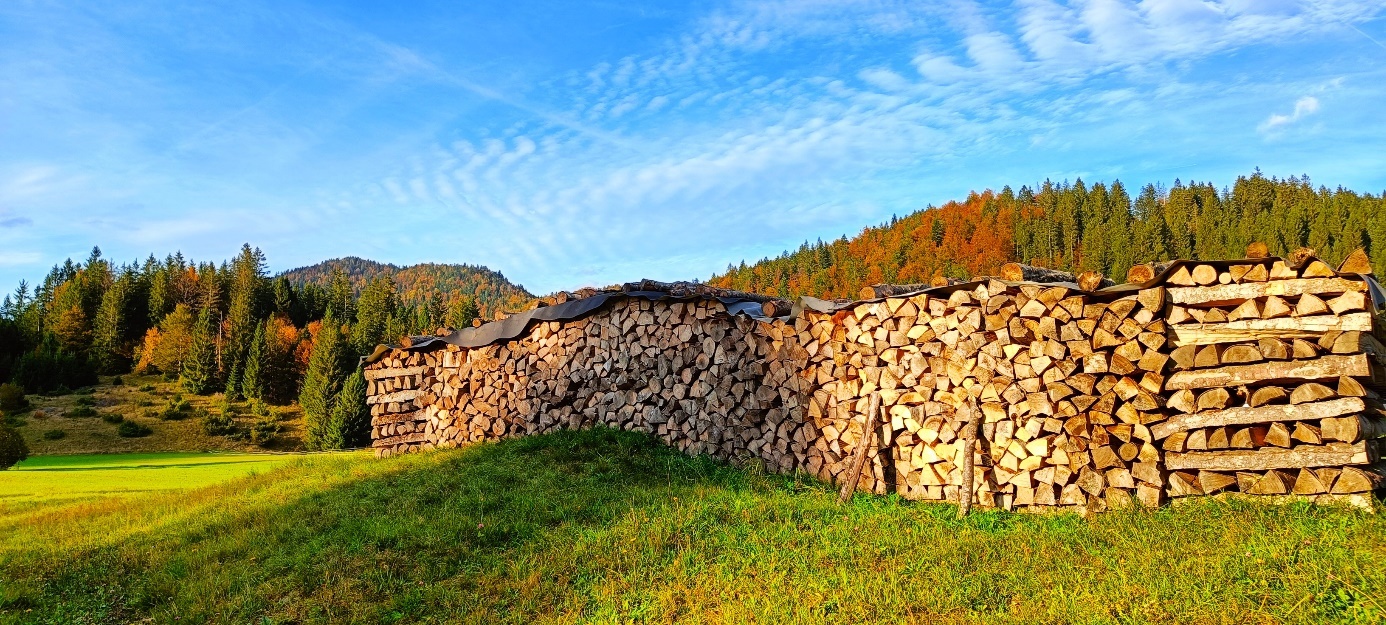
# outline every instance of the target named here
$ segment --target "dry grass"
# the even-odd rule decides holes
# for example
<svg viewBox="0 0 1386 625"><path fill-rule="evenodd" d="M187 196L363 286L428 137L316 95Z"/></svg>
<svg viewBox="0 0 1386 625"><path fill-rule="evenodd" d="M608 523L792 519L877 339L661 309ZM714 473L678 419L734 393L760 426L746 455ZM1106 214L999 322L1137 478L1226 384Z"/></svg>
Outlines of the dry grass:
<svg viewBox="0 0 1386 625"><path fill-rule="evenodd" d="M166 381L157 376L124 376L122 385L110 385L111 378L103 378L103 384L66 395L52 396L29 396L30 409L14 416L22 425L16 428L24 436L32 455L224 450L229 451L292 451L300 448L303 422L302 411L298 406L277 407L283 432L272 445L262 446L222 436L208 436L197 413L218 411L223 397L219 394L210 396L181 395L193 406L193 412L180 419L166 420L155 416L180 390L177 383ZM117 424L109 423L98 416L67 416L82 413L79 409L87 401L97 414L120 414L123 418L151 428L152 434L142 437L127 438L117 435ZM63 437L55 440L46 439L43 434L54 430L63 431ZM252 418L243 414L237 422L247 426ZM245 402L234 404L244 412Z"/></svg>

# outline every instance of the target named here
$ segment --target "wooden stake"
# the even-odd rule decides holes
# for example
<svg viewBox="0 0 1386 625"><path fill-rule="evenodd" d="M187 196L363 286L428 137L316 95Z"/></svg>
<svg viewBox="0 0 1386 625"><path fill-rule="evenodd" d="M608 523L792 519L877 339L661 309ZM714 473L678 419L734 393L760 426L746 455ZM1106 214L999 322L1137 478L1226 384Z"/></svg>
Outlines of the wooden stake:
<svg viewBox="0 0 1386 625"><path fill-rule="evenodd" d="M839 496L840 503L846 503L855 491L863 469L869 448L876 437L875 429L879 423L879 415L881 399L879 394L872 394L869 399L868 408L863 420L863 431L849 469L849 473L844 480Z"/></svg>

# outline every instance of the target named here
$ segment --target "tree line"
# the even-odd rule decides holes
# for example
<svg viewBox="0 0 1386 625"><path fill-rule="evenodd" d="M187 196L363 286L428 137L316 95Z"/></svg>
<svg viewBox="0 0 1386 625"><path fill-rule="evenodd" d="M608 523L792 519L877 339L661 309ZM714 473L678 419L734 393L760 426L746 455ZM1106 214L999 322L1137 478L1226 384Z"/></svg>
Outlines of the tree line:
<svg viewBox="0 0 1386 625"><path fill-rule="evenodd" d="M1171 187L1147 183L1132 196L1123 183L1044 182L1040 185L972 193L964 200L925 209L864 230L856 237L802 244L799 249L748 265L744 262L708 280L714 286L788 297L804 295L832 298L853 298L861 287L881 283L924 283L940 277L959 278L996 274L1005 262L1021 262L1069 271L1098 271L1120 282L1132 264L1173 259L1214 259L1241 258L1248 242L1265 242L1273 254L1283 255L1303 245L1314 249L1326 260L1336 264L1358 247L1365 249L1375 266L1386 266L1386 201L1383 196L1313 185L1308 177L1268 178L1258 170L1221 189L1210 182L1175 182Z"/></svg>
<svg viewBox="0 0 1386 625"><path fill-rule="evenodd" d="M223 391L228 400L252 399L278 405L299 401L306 419L305 445L311 449L337 449L368 444L369 425L365 380L356 362L381 342L395 342L409 334L432 334L439 326L466 327L482 313L475 299L460 293L446 301L437 296L404 302L391 275L380 273L357 287L340 267L329 270L325 280L294 283L288 276L270 277L263 252L246 244L231 262L191 262L180 253L123 264L112 263L95 247L86 261L57 264L37 286L24 281L0 302L0 381L11 381L34 393L51 393L96 384L99 375L156 374L178 380L186 392L204 395Z"/></svg>

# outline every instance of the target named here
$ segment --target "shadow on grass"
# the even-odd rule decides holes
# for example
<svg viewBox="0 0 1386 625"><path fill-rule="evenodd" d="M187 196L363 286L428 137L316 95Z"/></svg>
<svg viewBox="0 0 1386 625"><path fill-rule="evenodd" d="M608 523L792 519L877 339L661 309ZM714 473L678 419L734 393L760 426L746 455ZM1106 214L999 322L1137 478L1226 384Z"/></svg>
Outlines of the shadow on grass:
<svg viewBox="0 0 1386 625"><path fill-rule="evenodd" d="M274 623L345 622L609 622L689 620L719 622L1376 622L1383 615L1375 589L1386 587L1386 548L1379 516L1308 506L1267 507L1213 501L1176 510L1118 512L1087 521L1070 515L1038 516L982 511L959 521L954 507L859 495L846 507L822 484L732 468L708 459L686 457L647 436L598 428L392 459L346 458L294 465L209 490L232 501L117 544L28 559L0 554L1 620L43 623L161 622Z"/></svg>
<svg viewBox="0 0 1386 625"><path fill-rule="evenodd" d="M669 493L709 485L734 489L746 486L748 474L707 459L688 458L644 435L600 429L521 439L401 460L421 466L354 481L330 490L314 490L313 474L283 476L304 481L302 496L283 505L189 520L168 531L124 544L72 553L58 562L39 562L24 570L0 566L22 582L1 595L0 612L22 622L122 622L145 615L182 616L196 621L217 614L250 620L291 602L308 611L289 618L337 620L331 599L311 608L316 594L348 588L357 612L373 614L372 619L410 613L387 608L382 614L367 607L406 603L419 585L481 570L553 528L607 525L638 506L660 503Z"/></svg>

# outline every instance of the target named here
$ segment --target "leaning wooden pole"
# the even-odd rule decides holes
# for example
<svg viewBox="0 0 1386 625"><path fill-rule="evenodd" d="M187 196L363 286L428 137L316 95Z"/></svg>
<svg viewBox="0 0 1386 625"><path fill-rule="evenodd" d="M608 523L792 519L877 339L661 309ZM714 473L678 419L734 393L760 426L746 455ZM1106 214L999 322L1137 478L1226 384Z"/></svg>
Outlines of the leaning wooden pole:
<svg viewBox="0 0 1386 625"><path fill-rule="evenodd" d="M977 418L979 411L975 410L970 403L963 403L960 409L965 411L965 418L961 449L962 457L958 495L958 517L963 519L970 511L973 497L974 465L974 451L978 430Z"/></svg>
<svg viewBox="0 0 1386 625"><path fill-rule="evenodd" d="M871 394L868 403L868 409L864 416L862 433L853 457L848 473L845 477L839 495L839 501L844 504L850 499L855 490L860 478L871 444L876 438L875 430L879 423L879 415L881 399L879 394Z"/></svg>

